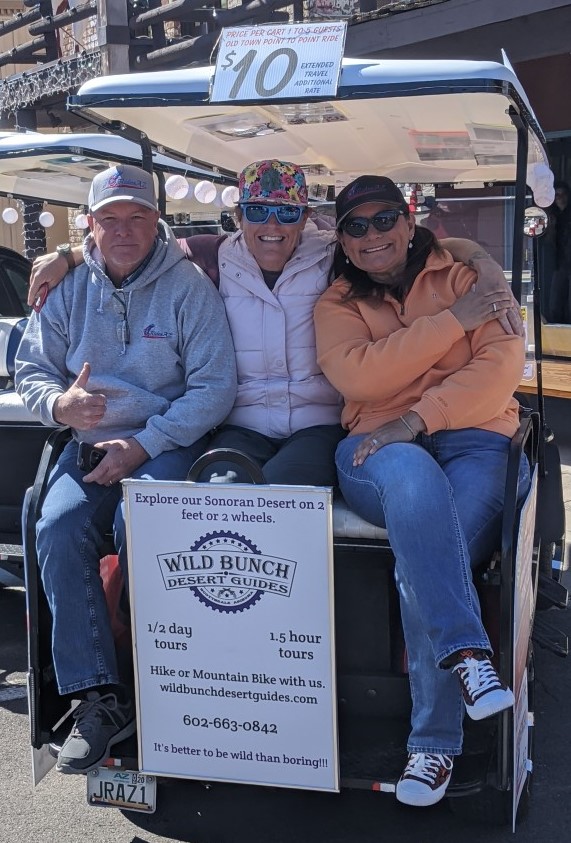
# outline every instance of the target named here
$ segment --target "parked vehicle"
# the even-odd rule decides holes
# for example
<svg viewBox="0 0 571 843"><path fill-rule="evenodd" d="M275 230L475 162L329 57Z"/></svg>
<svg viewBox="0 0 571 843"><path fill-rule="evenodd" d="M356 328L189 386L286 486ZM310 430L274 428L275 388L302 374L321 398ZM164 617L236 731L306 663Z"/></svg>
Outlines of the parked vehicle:
<svg viewBox="0 0 571 843"><path fill-rule="evenodd" d="M0 247L0 315L4 317L15 316L22 317L28 315L30 309L26 301L31 264L28 260L17 252L7 247Z"/></svg>
<svg viewBox="0 0 571 843"><path fill-rule="evenodd" d="M540 130L524 92L511 68L491 62L374 61L343 59L337 93L325 99L314 94L281 100L256 78L266 93L247 97L211 102L213 67L97 79L86 83L69 104L107 129L125 123L173 155L192 148L194 160L231 178L250 161L278 157L300 163L315 191L346 185L358 172L386 175L411 189L430 184L477 194L486 184L506 197L499 219L507 233L498 249L508 257L513 293L521 301L522 287L524 210L527 203L526 171L547 163ZM516 709L486 722L467 724L465 753L458 761L448 793L455 810L465 815L512 823L529 798L533 750L534 626L542 644L564 651L567 643L548 632L534 612L539 591L548 605L566 606L568 595L559 582L564 558L553 564L556 547L564 548L564 512L556 442L550 441L541 399L538 412L524 412L511 447L501 544L476 581L498 657L499 674L516 691ZM341 785L393 792L404 763L403 737L411 708L405 656L392 573L394 558L386 534L351 513L340 499L333 504L336 670ZM39 475L33 492L27 519L28 608L30 619L30 718L38 779L57 750L68 703L58 696L53 676L49 643L50 616L37 574L34 546L34 525L41 503L45 475ZM110 768L99 773L110 785L90 802L149 811L158 769L141 765L142 737L136 745L117 746ZM523 507L516 504L517 468L522 449L528 455L535 479ZM118 770L138 787L135 806L118 787ZM138 714L147 709L145 683L138 683ZM132 587L135 615L140 612L136 570ZM182 777L198 779L190 757ZM180 746L188 742L188 732L181 727ZM258 486L259 494L272 495L272 487Z"/></svg>
<svg viewBox="0 0 571 843"><path fill-rule="evenodd" d="M14 391L13 383L15 354L30 310L26 302L31 263L12 249L0 246L0 463L2 467L0 483L0 585L21 585L23 580L23 562L21 532L21 519L22 503L26 489L33 483L43 447L49 431L29 414Z"/></svg>

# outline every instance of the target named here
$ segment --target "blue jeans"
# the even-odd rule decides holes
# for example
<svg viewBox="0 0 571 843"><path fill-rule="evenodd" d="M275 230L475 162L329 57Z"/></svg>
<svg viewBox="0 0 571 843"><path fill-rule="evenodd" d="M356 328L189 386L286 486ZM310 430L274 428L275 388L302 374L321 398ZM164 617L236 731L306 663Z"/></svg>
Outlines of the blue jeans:
<svg viewBox="0 0 571 843"><path fill-rule="evenodd" d="M65 447L50 476L41 516L37 524L37 554L44 588L52 614L52 654L60 694L67 694L102 685L117 684L120 680L115 649L105 597L99 570L105 535L112 530L123 574L127 583L127 554L122 487L120 483L109 486L83 482L84 473L77 468L78 443L72 440ZM207 440L203 438L191 446L168 451L146 462L131 474L133 478L184 480L192 464L205 448Z"/></svg>
<svg viewBox="0 0 571 843"><path fill-rule="evenodd" d="M464 708L459 681L451 671L439 668L442 661L463 648L480 648L491 652L491 646L481 620L479 603L470 569L485 561L498 546L505 489L506 471L510 440L502 435L477 429L462 429L420 436L416 443L396 443L383 447L358 467L352 465L355 446L365 437L356 434L340 442L336 454L340 488L348 505L369 522L386 528L395 557L395 578L399 594L403 627L407 649L412 700L412 728L407 745L409 752L427 752L460 755L462 748ZM523 496L529 487L530 475L527 458L521 457L518 495Z"/></svg>

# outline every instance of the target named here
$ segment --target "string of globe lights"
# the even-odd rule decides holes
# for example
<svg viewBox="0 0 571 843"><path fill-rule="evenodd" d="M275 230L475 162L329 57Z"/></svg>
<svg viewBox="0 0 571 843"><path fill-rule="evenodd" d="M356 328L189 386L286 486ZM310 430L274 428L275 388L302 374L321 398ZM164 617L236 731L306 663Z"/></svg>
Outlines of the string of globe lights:
<svg viewBox="0 0 571 843"><path fill-rule="evenodd" d="M165 193L171 199L180 201L184 199L190 200L193 196L196 201L205 205L213 204L217 207L234 208L239 198L238 188L234 186L225 186L219 195L215 184L205 179L199 181L194 185L182 175L172 175L165 180ZM9 193L6 198L15 204L4 208L1 215L3 222L10 226L17 223L21 216L25 216L24 209L24 200L15 198ZM55 220L54 215L46 207L47 203L43 202L43 209L37 217L38 223L45 229L53 227ZM76 229L82 231L88 228L88 220L84 208L75 216L74 223ZM28 201L33 203L33 198Z"/></svg>
<svg viewBox="0 0 571 843"><path fill-rule="evenodd" d="M14 200L13 196L8 196L9 200L15 202L16 207L11 205L3 209L1 216L4 223L11 226L18 222L22 218L22 229L21 233L26 257L32 259L45 251L45 239L41 231L53 227L55 220L54 215L46 209L46 203L41 200L28 199L24 200L20 199Z"/></svg>
<svg viewBox="0 0 571 843"><path fill-rule="evenodd" d="M168 198L179 201L185 199L189 200L194 196L197 202L207 205L212 203L218 207L234 208L239 198L238 188L234 186L227 186L218 194L215 184L208 180L200 180L194 186L182 174L175 174L168 177L165 181L165 192Z"/></svg>
<svg viewBox="0 0 571 843"><path fill-rule="evenodd" d="M24 200L14 200L13 196L9 194L6 199L15 202L18 207L10 205L3 210L1 215L4 222L9 225L17 223L21 215L25 216L24 204ZM42 203L43 210L38 214L38 222L44 228L49 228L53 226L55 221L54 215L49 211L45 209L47 202ZM34 199L30 198L27 202L34 205Z"/></svg>

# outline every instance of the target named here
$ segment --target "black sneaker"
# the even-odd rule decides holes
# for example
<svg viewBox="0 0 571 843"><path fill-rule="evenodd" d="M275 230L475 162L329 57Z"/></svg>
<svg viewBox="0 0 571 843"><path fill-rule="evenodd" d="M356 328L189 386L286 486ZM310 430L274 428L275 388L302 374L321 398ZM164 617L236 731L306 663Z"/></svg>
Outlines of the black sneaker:
<svg viewBox="0 0 571 843"><path fill-rule="evenodd" d="M411 753L406 767L396 787L396 799L402 803L413 806L424 807L435 804L442 799L450 781L453 764L452 756L441 754L417 753Z"/></svg>
<svg viewBox="0 0 571 843"><path fill-rule="evenodd" d="M512 691L502 682L485 652L476 650L464 650L455 655L458 660L452 669L457 675L461 685L465 704L468 715L474 720L484 719L513 706L514 698Z"/></svg>
<svg viewBox="0 0 571 843"><path fill-rule="evenodd" d="M114 693L106 693L102 695L94 690L87 693L87 699L79 704L73 713L75 724L59 753L56 769L63 773L86 773L100 766L109 756L111 746L134 734L136 727L134 707L131 701L121 704Z"/></svg>

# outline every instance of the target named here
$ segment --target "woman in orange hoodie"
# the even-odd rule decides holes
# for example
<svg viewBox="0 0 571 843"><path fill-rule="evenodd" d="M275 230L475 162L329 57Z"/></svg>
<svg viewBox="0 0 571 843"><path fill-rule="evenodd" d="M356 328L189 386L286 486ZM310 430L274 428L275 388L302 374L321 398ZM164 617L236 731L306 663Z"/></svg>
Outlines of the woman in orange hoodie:
<svg viewBox="0 0 571 843"><path fill-rule="evenodd" d="M443 797L450 780L454 757L462 752L462 720L465 713L479 721L513 705L513 694L501 681L491 663L492 648L483 626L470 568L490 557L499 537L510 438L518 428L518 406L513 394L521 379L524 362L523 338L503 331L498 320L510 306L509 293L475 294L475 273L444 250L429 230L417 227L400 190L389 178L362 175L342 190L336 200L338 246L335 259L336 281L320 298L315 309L318 361L326 376L345 398L342 420L350 435L339 443L336 456L340 487L347 502L363 519L386 528L395 556L395 578L399 592L413 701L412 728L408 742L409 761L397 785L397 800L412 805L433 805ZM529 487L529 466L524 458L520 470L520 495Z"/></svg>

